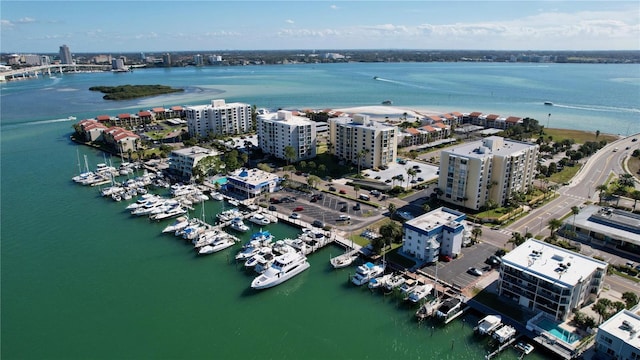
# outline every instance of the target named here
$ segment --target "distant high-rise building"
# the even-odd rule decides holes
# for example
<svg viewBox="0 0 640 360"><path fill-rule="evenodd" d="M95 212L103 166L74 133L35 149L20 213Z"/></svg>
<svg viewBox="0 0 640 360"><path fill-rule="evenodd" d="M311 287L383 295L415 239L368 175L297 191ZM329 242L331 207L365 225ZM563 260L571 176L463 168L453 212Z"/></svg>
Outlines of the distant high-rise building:
<svg viewBox="0 0 640 360"><path fill-rule="evenodd" d="M73 64L73 61L71 53L69 48L67 45L63 45L59 47L59 52L60 60L61 64Z"/></svg>
<svg viewBox="0 0 640 360"><path fill-rule="evenodd" d="M197 54L193 56L194 65L197 66L202 66L204 62L203 61L203 56L201 54Z"/></svg>
<svg viewBox="0 0 640 360"><path fill-rule="evenodd" d="M162 55L162 61L164 66L171 66L171 55L168 53L166 53Z"/></svg>

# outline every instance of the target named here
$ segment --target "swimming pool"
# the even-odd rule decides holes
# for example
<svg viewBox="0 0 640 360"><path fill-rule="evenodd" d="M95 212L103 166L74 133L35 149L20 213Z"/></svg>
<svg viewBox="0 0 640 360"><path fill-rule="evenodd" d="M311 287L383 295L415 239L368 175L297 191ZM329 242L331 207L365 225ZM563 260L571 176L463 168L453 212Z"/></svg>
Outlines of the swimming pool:
<svg viewBox="0 0 640 360"><path fill-rule="evenodd" d="M219 183L217 184L223 185L227 183L228 181L226 177L222 177L214 181L214 183Z"/></svg>
<svg viewBox="0 0 640 360"><path fill-rule="evenodd" d="M557 324L550 320L543 317L536 325L542 329L553 335L553 336L566 343L571 344L579 340L581 338L576 334L561 328Z"/></svg>

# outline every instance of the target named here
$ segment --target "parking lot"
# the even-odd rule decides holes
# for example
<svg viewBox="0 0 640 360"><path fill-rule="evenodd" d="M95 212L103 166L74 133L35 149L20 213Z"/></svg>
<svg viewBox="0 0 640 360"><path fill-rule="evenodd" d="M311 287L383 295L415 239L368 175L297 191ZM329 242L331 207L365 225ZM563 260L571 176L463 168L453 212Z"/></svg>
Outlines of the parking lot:
<svg viewBox="0 0 640 360"><path fill-rule="evenodd" d="M435 264L426 266L420 270L435 277L436 275L436 265L437 267L437 277L441 280L460 288L465 288L482 277L487 276L488 272L495 271L485 261L498 250L498 247L487 243L480 243L467 248L462 248L462 255L448 262L444 262L440 261ZM483 276L476 276L469 273L468 268L475 267L483 272Z"/></svg>
<svg viewBox="0 0 640 360"><path fill-rule="evenodd" d="M367 169L363 170L363 174L368 178L380 181L389 185L396 185L407 186L407 180L410 186L414 186L418 184L438 178L439 171L439 167L421 162L410 160L400 160L406 163L402 164L397 162L388 165L388 169L376 171L372 169ZM405 180L401 184L397 181L393 182L392 178L401 174ZM410 179L407 173L408 169L413 169L416 171L416 175Z"/></svg>
<svg viewBox="0 0 640 360"><path fill-rule="evenodd" d="M348 200L333 194L323 193L323 197L312 202L312 195L304 192L288 189L272 194L271 199L277 199L276 203L270 201L270 205L275 206L277 211L283 214L289 214L296 213L300 214L300 220L311 223L316 220L322 221L326 225L340 227L338 226L353 225L358 226L364 222L365 214L372 211L377 212L377 208L352 200ZM294 211L294 210L302 207L302 210ZM349 216L349 220L344 219Z"/></svg>

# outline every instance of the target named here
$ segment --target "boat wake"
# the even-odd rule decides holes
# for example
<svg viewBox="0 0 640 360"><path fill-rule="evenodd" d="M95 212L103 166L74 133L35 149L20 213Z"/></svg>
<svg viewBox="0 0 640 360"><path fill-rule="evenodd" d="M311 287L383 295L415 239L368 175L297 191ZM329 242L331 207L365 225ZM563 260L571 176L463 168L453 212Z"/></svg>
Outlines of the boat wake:
<svg viewBox="0 0 640 360"><path fill-rule="evenodd" d="M429 87L424 86L416 84L409 83L395 80L381 78L379 77L375 77L374 80L379 81L395 84L404 86L409 87L423 89L429 89Z"/></svg>
<svg viewBox="0 0 640 360"><path fill-rule="evenodd" d="M566 105L554 103L553 106L555 108L564 108L569 109L590 111L603 112L610 112L631 113L640 113L640 109L636 108L626 108L606 106L592 105Z"/></svg>
<svg viewBox="0 0 640 360"><path fill-rule="evenodd" d="M8 124L4 126L3 127L3 128L8 129L18 128L28 126L47 124L54 123L66 122L75 121L72 119L68 118L65 118L61 119L57 119L43 120L33 121L18 123Z"/></svg>

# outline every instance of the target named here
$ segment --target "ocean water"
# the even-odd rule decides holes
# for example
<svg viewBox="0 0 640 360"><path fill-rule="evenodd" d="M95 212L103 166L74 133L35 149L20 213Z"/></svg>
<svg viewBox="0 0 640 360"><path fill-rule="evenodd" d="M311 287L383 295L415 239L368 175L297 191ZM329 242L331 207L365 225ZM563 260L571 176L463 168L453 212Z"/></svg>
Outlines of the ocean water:
<svg viewBox="0 0 640 360"><path fill-rule="evenodd" d="M160 232L166 224L129 216L122 204L100 197L96 188L82 187L69 180L78 172L78 158L87 155L90 165L111 160L96 150L75 145L68 139L72 129L68 116L91 117L163 106L207 103L216 97L271 108L335 108L377 104L391 98L395 105L452 111L481 111L546 119L551 110L551 127L569 127L615 133L640 132L638 117L639 65L575 65L465 64L352 64L163 69L140 70L124 74L101 73L75 74L0 84L1 323L1 355L3 359L135 359L142 358L309 359L480 359L487 352L486 340L473 337L472 326L479 316L472 313L445 326L415 323L412 308L389 297L351 286L347 280L353 269L331 270L328 259L342 250L331 246L310 256L311 269L280 286L256 293L248 287L253 276L230 260L238 248L199 258L186 242ZM157 84L186 87L186 93L122 102L109 102L87 89L92 85ZM280 224L267 227L279 238L296 235L297 229ZM222 209L218 202L206 203L207 219ZM517 359L517 353L509 349L496 359ZM526 358L546 358L539 350ZM544 107L542 101L553 101L558 106ZM191 215L201 216L198 206Z"/></svg>

